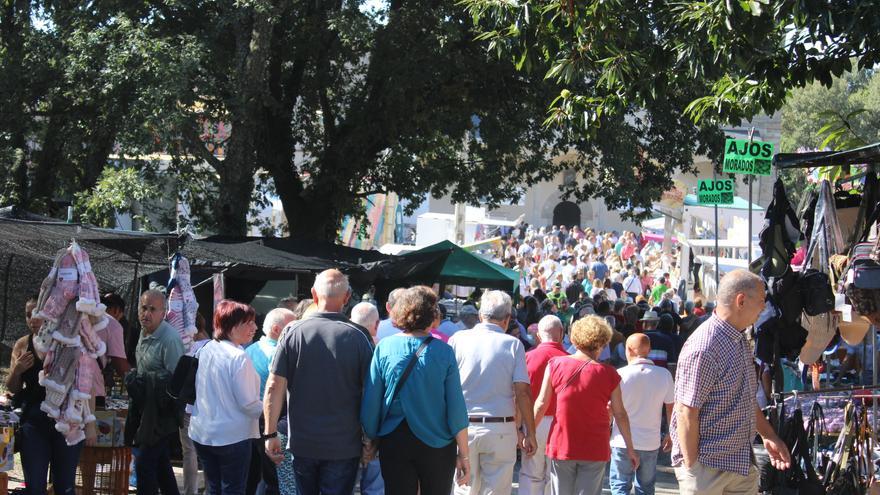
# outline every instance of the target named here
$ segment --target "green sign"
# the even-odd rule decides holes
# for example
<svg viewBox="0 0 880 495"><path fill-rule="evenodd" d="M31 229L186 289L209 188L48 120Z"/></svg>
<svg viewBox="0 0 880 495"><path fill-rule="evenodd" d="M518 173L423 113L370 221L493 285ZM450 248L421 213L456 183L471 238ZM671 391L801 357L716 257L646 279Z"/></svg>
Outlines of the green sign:
<svg viewBox="0 0 880 495"><path fill-rule="evenodd" d="M727 138L725 145L725 150L723 166L724 173L747 174L767 176L771 175L771 168L774 145L768 142L754 141L750 141L746 139L735 139Z"/></svg>
<svg viewBox="0 0 880 495"><path fill-rule="evenodd" d="M715 180L699 180L697 191L698 204L703 205L728 204L733 204L734 200L734 192L735 188L733 179L717 179Z"/></svg>

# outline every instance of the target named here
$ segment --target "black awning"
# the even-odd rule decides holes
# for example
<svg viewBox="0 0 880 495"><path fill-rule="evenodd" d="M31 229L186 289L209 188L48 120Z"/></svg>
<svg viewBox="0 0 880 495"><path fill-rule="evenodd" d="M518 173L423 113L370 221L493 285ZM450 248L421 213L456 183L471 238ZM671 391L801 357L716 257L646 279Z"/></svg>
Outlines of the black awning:
<svg viewBox="0 0 880 495"><path fill-rule="evenodd" d="M825 151L798 153L781 153L774 156L773 165L779 169L804 168L810 168L826 166L833 166L867 164L880 162L880 143L875 143L870 145L849 150L839 151Z"/></svg>

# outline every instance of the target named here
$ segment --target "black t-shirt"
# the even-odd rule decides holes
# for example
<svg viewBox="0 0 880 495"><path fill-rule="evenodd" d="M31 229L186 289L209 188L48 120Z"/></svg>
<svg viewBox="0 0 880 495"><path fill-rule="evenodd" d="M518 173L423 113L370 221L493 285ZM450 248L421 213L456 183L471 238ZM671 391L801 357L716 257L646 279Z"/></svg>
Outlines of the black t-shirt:
<svg viewBox="0 0 880 495"><path fill-rule="evenodd" d="M290 324L279 343L271 367L271 373L287 378L289 447L294 456L323 460L339 460L361 457L361 429L359 417L363 387L372 357L372 343L367 336L343 315L336 313L314 313L308 317Z"/></svg>

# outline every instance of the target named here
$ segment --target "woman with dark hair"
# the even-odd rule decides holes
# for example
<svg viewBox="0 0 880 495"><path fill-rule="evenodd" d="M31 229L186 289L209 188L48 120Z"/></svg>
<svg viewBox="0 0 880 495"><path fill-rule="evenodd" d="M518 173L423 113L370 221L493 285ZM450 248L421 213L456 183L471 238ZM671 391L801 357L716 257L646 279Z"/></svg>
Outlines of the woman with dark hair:
<svg viewBox="0 0 880 495"><path fill-rule="evenodd" d="M192 409L189 433L204 468L207 492L213 494L241 494L245 492L247 475L250 462L252 439L259 438L258 419L262 411L262 403L259 396L260 379L243 347L251 342L256 331L255 310L248 305L229 300L223 300L217 305L214 315L214 339L208 343L198 352L199 366L196 375L197 397Z"/></svg>
<svg viewBox="0 0 880 495"><path fill-rule="evenodd" d="M532 296L527 296L523 298L524 310L520 321L524 327L528 328L530 325L538 323L542 316L539 306L538 300Z"/></svg>
<svg viewBox="0 0 880 495"><path fill-rule="evenodd" d="M457 483L469 483L468 438L468 418L455 355L450 345L430 337L429 330L437 315L437 297L429 287L419 286L407 289L398 298L392 310L392 318L401 332L380 341L374 352L361 407L361 421L365 434L371 439L381 438L380 468L385 482L385 493L389 495L410 495L419 492L423 495L448 495L452 490L454 473L458 469ZM411 372L401 384L404 371L421 348Z"/></svg>
<svg viewBox="0 0 880 495"><path fill-rule="evenodd" d="M85 442L81 441L73 445L67 445L64 437L56 428L56 422L41 409L41 404L46 396L46 388L40 384L39 375L43 367L43 362L34 347L34 338L41 326L42 320L36 317L38 303L37 296L32 296L26 301L24 311L25 321L29 333L16 341L13 347L9 372L5 383L7 391L13 394L12 403L21 409L20 443L16 442L20 449L22 469L27 488L25 493L46 493L47 475L51 471L55 493L74 493L76 470L82 448Z"/></svg>

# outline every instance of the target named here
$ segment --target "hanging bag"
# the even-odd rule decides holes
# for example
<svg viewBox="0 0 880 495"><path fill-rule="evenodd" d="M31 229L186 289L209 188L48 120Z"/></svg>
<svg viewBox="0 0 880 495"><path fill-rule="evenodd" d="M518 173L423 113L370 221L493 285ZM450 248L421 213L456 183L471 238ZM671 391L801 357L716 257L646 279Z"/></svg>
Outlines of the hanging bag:
<svg viewBox="0 0 880 495"><path fill-rule="evenodd" d="M834 296L829 275L831 255L844 251L842 236L836 215L829 181L824 180L821 184L814 216L814 226L802 268L803 273L801 293L805 308L803 319L803 325L809 332L806 343L800 354L801 361L805 364L814 364L836 333L839 314L831 311L834 307Z"/></svg>
<svg viewBox="0 0 880 495"><path fill-rule="evenodd" d="M199 363L198 354L213 341L210 341L203 346L193 355L184 355L180 357L170 380L166 388L167 394L180 405L194 405L196 398L196 379Z"/></svg>

